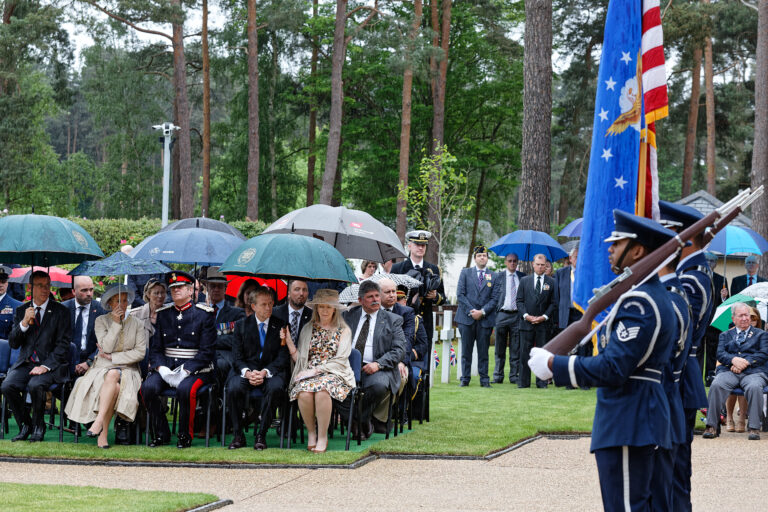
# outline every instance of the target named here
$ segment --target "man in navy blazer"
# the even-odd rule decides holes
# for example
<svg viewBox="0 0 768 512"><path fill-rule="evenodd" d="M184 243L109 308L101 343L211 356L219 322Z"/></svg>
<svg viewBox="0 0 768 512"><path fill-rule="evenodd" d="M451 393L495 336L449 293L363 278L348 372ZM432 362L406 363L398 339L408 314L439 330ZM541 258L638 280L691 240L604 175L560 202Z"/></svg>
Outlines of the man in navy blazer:
<svg viewBox="0 0 768 512"><path fill-rule="evenodd" d="M736 302L731 307L732 317L735 327L721 334L718 346L718 360L722 363L717 368L715 377L710 388L708 409L706 421L707 426L702 437L708 439L716 437L719 424L719 414L732 390L737 387L743 388L748 405L748 420L749 440L759 440L763 399L763 388L768 382L765 366L768 361L768 333L750 326L750 308L746 304Z"/></svg>
<svg viewBox="0 0 768 512"><path fill-rule="evenodd" d="M77 376L84 374L93 362L97 353L97 340L94 330L95 318L107 313L98 302L93 301L94 284L90 276L74 276L73 281L73 289L75 297L62 303L69 309L72 328L72 340L80 349L80 354L75 370Z"/></svg>
<svg viewBox="0 0 768 512"><path fill-rule="evenodd" d="M5 266L0 266L0 339L7 340L12 328L14 315L17 307L23 303L10 296L12 295L8 292L9 286L8 279L13 269Z"/></svg>
<svg viewBox="0 0 768 512"><path fill-rule="evenodd" d="M756 256L750 255L745 260L745 266L746 274L734 277L731 282L730 290L731 294L736 295L746 288L759 282L764 282L767 280L758 274L759 264Z"/></svg>
<svg viewBox="0 0 768 512"><path fill-rule="evenodd" d="M494 383L499 384L503 382L507 347L509 348L509 383L517 383L519 369L520 365L525 363L520 361L519 313L517 307L516 294L521 280L526 274L517 270L518 256L515 252L505 255L505 269L497 273L494 278L494 293L497 298L496 307L496 321Z"/></svg>
<svg viewBox="0 0 768 512"><path fill-rule="evenodd" d="M488 250L484 245L479 245L474 248L473 253L476 266L462 269L459 277L457 289L458 307L455 320L460 331L462 355L461 359L462 373L460 387L468 386L471 378L471 365L474 347L476 342L478 354L478 370L481 386L491 388L488 373L488 354L491 332L495 324L496 310L496 297L493 284L493 273L486 267L488 260Z"/></svg>

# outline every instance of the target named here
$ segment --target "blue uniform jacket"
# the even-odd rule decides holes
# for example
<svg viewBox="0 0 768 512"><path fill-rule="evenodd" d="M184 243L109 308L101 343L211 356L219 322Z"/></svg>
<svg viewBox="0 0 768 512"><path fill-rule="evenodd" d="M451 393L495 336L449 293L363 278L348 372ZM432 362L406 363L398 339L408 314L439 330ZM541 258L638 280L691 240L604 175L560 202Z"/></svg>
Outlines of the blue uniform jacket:
<svg viewBox="0 0 768 512"><path fill-rule="evenodd" d="M660 278L670 294L676 321L675 343L669 363L664 370L663 383L670 409L670 423L672 430L672 443L677 444L684 444L687 440L685 415L682 398L682 375L690 348L692 336L691 324L690 307L681 283L676 274L668 274Z"/></svg>
<svg viewBox="0 0 768 512"><path fill-rule="evenodd" d="M716 368L716 374L730 370L733 357L740 357L746 359L750 364L742 373L745 375L761 372L766 373L765 365L768 360L768 333L760 329L749 327L744 341L740 347L736 340L737 334L736 328L733 328L720 334L717 352L717 360L722 364Z"/></svg>
<svg viewBox="0 0 768 512"><path fill-rule="evenodd" d="M23 303L10 296L7 292L6 294L0 302L0 339L4 339L7 340L13 325L14 314L17 307Z"/></svg>
<svg viewBox="0 0 768 512"><path fill-rule="evenodd" d="M156 330L150 341L150 368L155 369L161 366L165 366L172 370L184 363L184 369L194 374L211 366L215 358L216 335L215 318L212 308L202 304L196 304L183 311L179 311L172 303L157 310ZM165 355L166 348L196 349L197 353L192 359L180 359L170 358Z"/></svg>
<svg viewBox="0 0 768 512"><path fill-rule="evenodd" d="M486 314L478 320L482 327L493 327L495 323L497 295L494 291L493 282L494 273L486 267L484 275L483 282L479 283L477 266L461 269L457 287L457 294L458 306L455 320L458 324L471 325L476 322L470 315L471 309L483 310Z"/></svg>
<svg viewBox="0 0 768 512"><path fill-rule="evenodd" d="M690 255L678 265L677 272L691 307L692 327L692 340L683 375L683 401L685 409L697 409L708 406L708 402L702 376L702 371L696 356L698 351L703 349L703 342L713 305L712 272L703 253L699 251Z"/></svg>
<svg viewBox="0 0 768 512"><path fill-rule="evenodd" d="M672 446L669 405L662 383L662 374L669 361L675 342L675 315L667 291L656 275L645 283L620 297L614 306L600 335L599 354L593 357L567 356L555 356L552 369L557 386L599 386L592 435L591 450L629 445L634 446L657 445L669 450Z"/></svg>

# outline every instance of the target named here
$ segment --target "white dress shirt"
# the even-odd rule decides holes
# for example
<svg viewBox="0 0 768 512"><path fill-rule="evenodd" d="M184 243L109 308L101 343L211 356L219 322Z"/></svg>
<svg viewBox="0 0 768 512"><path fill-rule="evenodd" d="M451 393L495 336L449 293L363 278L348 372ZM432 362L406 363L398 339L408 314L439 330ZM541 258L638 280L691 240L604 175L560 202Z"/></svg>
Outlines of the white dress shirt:
<svg viewBox="0 0 768 512"><path fill-rule="evenodd" d="M81 316L83 329L81 333L80 344L81 350L85 350L87 343L87 329L91 304L83 305L79 303L75 299L75 322L76 322L78 311L78 309L82 307L82 311ZM73 328L74 330L74 323Z"/></svg>
<svg viewBox="0 0 768 512"><path fill-rule="evenodd" d="M32 307L41 309L39 311L40 321L42 325L43 318L46 311L46 309L50 299L47 299L42 305L38 306L33 303L35 302L32 302ZM22 332L25 332L29 329L29 325L25 327L20 321L20 326L19 326Z"/></svg>
<svg viewBox="0 0 768 512"><path fill-rule="evenodd" d="M372 313L366 313L365 310L361 308L361 316L355 331L354 337L352 339L353 347L356 343L360 332L365 321L366 314L370 316L369 328L363 355L363 363L368 363L373 362L375 358L374 355L373 340L374 330L378 312L378 310Z"/></svg>

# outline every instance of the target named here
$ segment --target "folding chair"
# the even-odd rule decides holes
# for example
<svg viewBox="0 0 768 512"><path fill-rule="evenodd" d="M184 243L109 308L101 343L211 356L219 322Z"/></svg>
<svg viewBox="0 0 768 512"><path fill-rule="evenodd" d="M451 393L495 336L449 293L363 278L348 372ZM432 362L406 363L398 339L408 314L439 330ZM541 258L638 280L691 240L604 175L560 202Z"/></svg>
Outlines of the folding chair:
<svg viewBox="0 0 768 512"><path fill-rule="evenodd" d="M227 388L225 387L223 391L222 404L221 429L221 446L226 447L227 404ZM263 392L259 389L254 387L250 391L247 396L245 408L247 410L252 400L260 400L264 398ZM289 409L287 393L282 393L281 400L273 406L277 409L278 408L282 411L288 411ZM286 423L281 412L279 437L280 435L280 448L283 448L286 429ZM247 433L248 424L243 425ZM255 429L258 423L253 424ZM290 440L289 445L290 448Z"/></svg>
<svg viewBox="0 0 768 512"><path fill-rule="evenodd" d="M214 398L214 390L215 384L212 382L202 385L197 391L197 395L200 396L207 394L207 403L206 420L205 439L206 447L210 446L210 429L211 405ZM176 396L177 388L168 388L159 395L171 400L171 407L173 415L171 432L176 434L176 426L178 415L178 409L179 405ZM150 416L147 411L145 426L145 445L149 447L150 437Z"/></svg>

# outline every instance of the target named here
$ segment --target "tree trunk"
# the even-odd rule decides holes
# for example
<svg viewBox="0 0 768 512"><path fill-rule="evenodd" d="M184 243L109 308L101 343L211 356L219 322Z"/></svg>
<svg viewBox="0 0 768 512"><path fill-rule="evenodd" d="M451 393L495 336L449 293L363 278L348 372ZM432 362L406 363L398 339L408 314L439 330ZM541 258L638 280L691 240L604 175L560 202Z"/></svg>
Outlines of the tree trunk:
<svg viewBox="0 0 768 512"><path fill-rule="evenodd" d="M472 263L473 249L476 245L477 237L477 232L479 223L480 213L482 202L482 192L484 185L487 169L483 168L481 171L481 175L478 184L475 203L475 211L470 244L468 250L468 257L466 266L470 267Z"/></svg>
<svg viewBox="0 0 768 512"><path fill-rule="evenodd" d="M524 63L523 123L521 160L522 164L521 183L519 193L519 215L518 224L521 229L532 229L549 233L550 227L549 202L551 187L551 71L552 33L552 3L548 0L526 0L525 4Z"/></svg>
<svg viewBox="0 0 768 512"><path fill-rule="evenodd" d="M693 62L690 103L686 136L682 182L682 197L686 197L691 194L691 190L693 177L693 168L700 97L701 77L700 77L702 54L702 49L698 47L693 50Z"/></svg>
<svg viewBox="0 0 768 512"><path fill-rule="evenodd" d="M714 96L712 42L711 35L706 35L704 52L705 64L705 84L706 106L707 149L706 153L707 175L707 192L714 196L716 193L715 141L715 119ZM709 0L703 0L704 3L709 3Z"/></svg>
<svg viewBox="0 0 768 512"><path fill-rule="evenodd" d="M399 239L404 241L407 221L407 200L406 193L408 185L408 179L410 148L411 114L412 92L413 75L412 54L421 23L422 13L422 0L414 0L414 18L409 37L403 81L402 100L402 108L399 161L399 182L396 209L396 232Z"/></svg>
<svg viewBox="0 0 768 512"><path fill-rule="evenodd" d="M310 73L310 82L313 88L310 98L309 129L309 138L308 143L309 147L306 202L306 206L314 205L316 152L316 147L317 99L314 90L316 86L318 57L319 39L317 35L313 33L312 38L312 51ZM318 16L318 0L313 0L313 21L316 21Z"/></svg>
<svg viewBox="0 0 768 512"><path fill-rule="evenodd" d="M172 207L172 218L177 220L181 218L181 191L180 187L181 179L180 163L178 137L178 130L175 136L175 140L172 140L171 159L171 167L172 171L170 196ZM178 108L178 102L175 98L174 105L174 123L178 126L179 113Z"/></svg>
<svg viewBox="0 0 768 512"><path fill-rule="evenodd" d="M172 38L174 70L174 82L175 94L177 99L178 113L177 123L180 128L176 144L179 148L180 186L180 218L188 218L194 216L194 203L195 183L191 165L191 151L189 111L189 105L186 80L186 63L184 51L183 28L183 21L172 24L173 31ZM181 0L172 0L171 4L181 9Z"/></svg>
<svg viewBox="0 0 768 512"><path fill-rule="evenodd" d="M277 220L277 185L275 165L276 139L274 103L275 93L277 85L277 79L279 67L278 58L278 42L276 32L271 31L272 47L272 73L270 79L270 91L268 99L268 112L269 132L270 136L268 149L271 186L270 195L271 202L270 207L272 221Z"/></svg>
<svg viewBox="0 0 768 512"><path fill-rule="evenodd" d="M333 187L333 194L331 199L330 206L337 207L341 205L342 191L343 160L343 137L339 144L338 169L334 182Z"/></svg>
<svg viewBox="0 0 768 512"><path fill-rule="evenodd" d="M252 221L258 220L259 214L259 172L260 168L259 127L259 98L258 83L259 79L258 60L258 31L256 23L256 9L255 0L247 0L247 41L248 50L247 55L248 77L248 142L247 179L247 218Z"/></svg>
<svg viewBox="0 0 768 512"><path fill-rule="evenodd" d="M758 21L755 78L755 109L754 138L752 160L752 187L758 187L764 184L768 189L768 0L760 0L758 6ZM752 204L752 228L763 236L768 236L768 200L764 196ZM766 261L765 256L762 263L765 269Z"/></svg>
<svg viewBox="0 0 768 512"><path fill-rule="evenodd" d="M208 0L203 0L202 5L202 36L201 40L203 84L203 100L202 155L202 199L201 210L202 216L206 217L210 216L209 206L210 200L210 64L208 42Z"/></svg>
<svg viewBox="0 0 768 512"><path fill-rule="evenodd" d="M345 39L347 0L336 0L336 14L332 52L331 85L331 103L325 167L320 195L320 203L330 205L332 200L336 178L341 134L343 91L342 74L346 48Z"/></svg>

